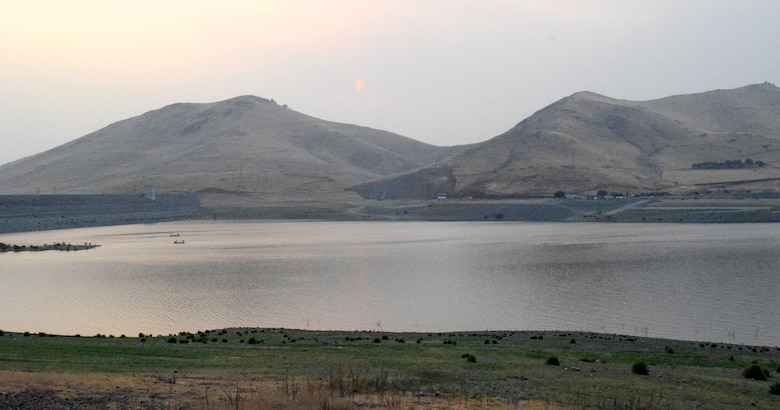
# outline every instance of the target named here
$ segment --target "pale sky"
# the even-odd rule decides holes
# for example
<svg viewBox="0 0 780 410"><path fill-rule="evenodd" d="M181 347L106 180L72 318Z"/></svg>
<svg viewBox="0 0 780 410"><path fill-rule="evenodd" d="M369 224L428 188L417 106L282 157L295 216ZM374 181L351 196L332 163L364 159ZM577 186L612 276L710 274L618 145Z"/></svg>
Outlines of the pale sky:
<svg viewBox="0 0 780 410"><path fill-rule="evenodd" d="M248 94L277 100L295 110L322 119L383 129L438 146L480 142L499 135L544 106L579 91L591 91L616 98L640 100L769 82L780 84L780 0L323 0L169 0L0 0L0 164L38 153L83 136L112 123L178 102L213 102Z"/></svg>

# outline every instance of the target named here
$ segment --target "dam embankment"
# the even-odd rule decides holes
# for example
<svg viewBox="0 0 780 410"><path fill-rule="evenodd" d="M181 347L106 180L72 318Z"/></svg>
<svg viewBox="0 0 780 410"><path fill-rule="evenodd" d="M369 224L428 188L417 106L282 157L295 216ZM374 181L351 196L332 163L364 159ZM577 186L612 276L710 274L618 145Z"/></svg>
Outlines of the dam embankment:
<svg viewBox="0 0 780 410"><path fill-rule="evenodd" d="M96 194L74 195L0 195L0 233L7 233L31 231L142 223L149 223L198 218L200 202L197 194L185 193L156 194L155 199L150 199L140 194L132 195L106 195Z"/></svg>

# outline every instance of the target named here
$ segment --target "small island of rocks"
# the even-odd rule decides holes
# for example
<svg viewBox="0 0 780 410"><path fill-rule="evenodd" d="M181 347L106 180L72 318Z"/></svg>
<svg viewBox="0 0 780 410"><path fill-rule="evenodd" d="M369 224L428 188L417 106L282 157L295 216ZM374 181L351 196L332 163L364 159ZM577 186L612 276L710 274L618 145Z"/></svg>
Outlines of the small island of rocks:
<svg viewBox="0 0 780 410"><path fill-rule="evenodd" d="M0 253L9 252L25 252L23 251L33 252L53 250L60 251L75 251L92 249L101 246L95 244L87 243L74 245L69 243L59 243L59 242L51 244L35 245L23 245L7 244L0 242Z"/></svg>

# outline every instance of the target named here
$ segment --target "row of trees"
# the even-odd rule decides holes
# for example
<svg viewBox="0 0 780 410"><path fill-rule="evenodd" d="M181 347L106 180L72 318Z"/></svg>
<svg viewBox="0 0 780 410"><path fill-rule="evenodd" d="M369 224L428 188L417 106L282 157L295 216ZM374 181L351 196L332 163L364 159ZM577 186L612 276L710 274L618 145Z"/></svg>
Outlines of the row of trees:
<svg viewBox="0 0 780 410"><path fill-rule="evenodd" d="M700 163L696 163L692 165L692 169L740 169L763 168L766 164L761 160L754 161L750 158L743 160L740 159L736 160L728 160L720 162L709 161Z"/></svg>

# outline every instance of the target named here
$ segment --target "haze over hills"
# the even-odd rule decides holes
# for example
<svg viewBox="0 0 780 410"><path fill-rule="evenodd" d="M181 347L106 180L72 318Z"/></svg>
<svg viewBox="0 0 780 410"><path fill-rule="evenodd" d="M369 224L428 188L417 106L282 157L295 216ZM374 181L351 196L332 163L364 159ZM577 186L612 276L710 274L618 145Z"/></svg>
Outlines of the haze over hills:
<svg viewBox="0 0 780 410"><path fill-rule="evenodd" d="M357 197L354 192L344 191L348 186L423 166L442 159L459 149L437 147L387 132L368 128L319 120L278 105L273 101L251 96L243 96L220 102L207 104L175 104L115 123L88 135L50 150L0 167L0 194L49 194L102 193L113 194L141 192L146 185L153 185L158 192L204 192L263 193L268 195Z"/></svg>
<svg viewBox="0 0 780 410"><path fill-rule="evenodd" d="M449 161L405 175L359 185L354 188L364 196L419 197L422 191L428 196L439 191L462 197L522 197L549 196L560 190L571 193L593 193L601 189L617 192L671 192L684 193L709 189L780 190L780 90L769 82L730 90L719 90L690 95L683 95L642 102L615 99L588 92L580 92L551 104L497 137L473 146ZM764 161L765 167L726 170L692 169L695 163L745 160Z"/></svg>
<svg viewBox="0 0 780 410"><path fill-rule="evenodd" d="M549 105L497 137L472 146L436 147L388 132L316 119L261 98L245 96L211 104L175 104L121 121L56 148L0 167L0 194L140 193L145 185L153 185L158 192L197 192L203 198L230 197L236 206L250 206L258 201L293 199L326 202L352 201L364 198L401 198L430 199L443 191L454 197L550 197L554 192L593 193L602 188L614 192L688 192L719 189L780 190L780 89L766 83L729 90L719 90L641 102L615 99L588 92L580 92ZM739 169L692 169L694 163L746 160L762 162L764 166Z"/></svg>

